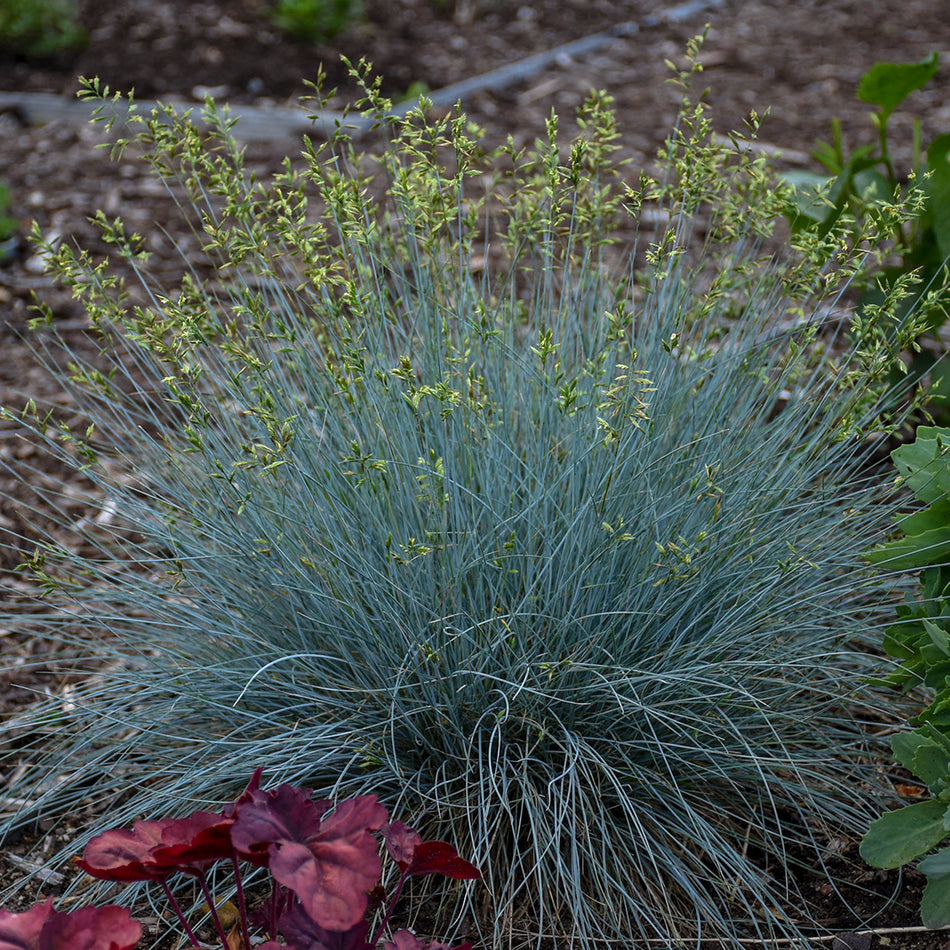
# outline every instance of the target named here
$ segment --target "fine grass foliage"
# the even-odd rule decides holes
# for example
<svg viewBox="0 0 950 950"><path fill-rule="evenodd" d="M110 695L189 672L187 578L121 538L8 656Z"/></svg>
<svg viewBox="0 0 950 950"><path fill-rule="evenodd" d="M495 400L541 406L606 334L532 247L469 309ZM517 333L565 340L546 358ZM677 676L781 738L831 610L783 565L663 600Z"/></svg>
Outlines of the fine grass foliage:
<svg viewBox="0 0 950 950"><path fill-rule="evenodd" d="M787 201L743 139L716 145L702 106L687 101L660 180L624 186L608 98L594 93L580 113L577 137L563 145L555 117L534 147L483 152L479 131L463 116L386 118L388 104L368 81L365 108L379 117L385 141L372 155L359 155L341 132L273 182L255 182L212 102L204 134L170 109L132 119L138 148L199 219L211 278L185 268L180 289L155 285L140 238L99 214L100 228L147 302L135 305L110 262L64 244L47 250L59 276L76 291L101 335L101 359L89 362L41 324L36 345L81 408L81 424L38 406L6 411L92 482L90 519L26 553L48 606L3 622L72 649L94 674L0 725L11 780L1 801L4 835L38 819L94 813L93 831L229 800L258 765L270 781L304 782L332 798L372 791L431 837L446 837L483 870L483 886L443 905L471 918L485 947L535 943L545 936L587 948L603 938L676 940L798 934L809 918L790 871L798 861L819 869L831 834L858 835L877 812L861 711L877 702L866 677L880 666L864 650L885 616L861 558L894 515L866 464L883 421L873 400L902 346L866 317L845 340L815 301L821 291L832 301L860 260L850 227L797 246L782 264L760 250ZM616 247L647 204L666 225L631 248ZM694 255L700 222L708 234L706 251Z"/></svg>

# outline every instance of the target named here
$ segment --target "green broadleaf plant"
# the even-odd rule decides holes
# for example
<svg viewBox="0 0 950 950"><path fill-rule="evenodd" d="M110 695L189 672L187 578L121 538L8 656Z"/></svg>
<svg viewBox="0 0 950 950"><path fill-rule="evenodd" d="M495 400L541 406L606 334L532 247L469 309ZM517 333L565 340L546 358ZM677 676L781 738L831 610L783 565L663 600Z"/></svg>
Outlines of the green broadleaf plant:
<svg viewBox="0 0 950 950"><path fill-rule="evenodd" d="M68 389L83 419L29 406L5 414L95 486L87 504L110 513L80 523L58 511L55 485L42 515L63 520L27 560L47 604L2 620L104 671L0 724L10 782L0 803L0 839L42 816L96 814L86 833L227 800L251 767L333 798L369 792L418 817L425 837L450 836L484 871L484 902L439 904L469 916L495 946L537 945L543 937L590 949L606 940L694 942L708 935L737 950L749 936L799 938L808 910L791 868L840 832L856 834L880 808L840 791L874 788L873 741L856 710L892 703L868 678L878 663L866 648L886 612L862 554L893 520L893 502L869 472L870 433L898 423L877 394L914 325L862 316L844 350L818 306L859 270L851 225L796 239L784 263L759 250L789 198L740 135L723 145L701 104L688 101L663 155L665 178L628 187L615 160L618 133L606 95L592 94L565 149L554 117L535 146L484 151L479 130L460 114L433 121L422 108L400 119L360 71L386 140L374 154L357 155L344 130L273 182L256 182L230 136L228 118L208 102L204 134L166 108L131 120L143 155L186 207L197 206L210 280L188 267L179 289L155 286L140 239L100 213L100 231L141 291L136 303L121 273L66 242L46 250L58 276L78 294L100 336L103 363L90 363L41 322L34 335L42 359ZM615 246L646 205L669 223L629 252ZM691 237L701 210L708 242L700 256ZM30 460L0 460L31 480Z"/></svg>
<svg viewBox="0 0 950 950"><path fill-rule="evenodd" d="M277 0L276 4L268 10L268 17L274 24L289 36L315 44L327 42L344 29L358 14L361 8L359 0Z"/></svg>
<svg viewBox="0 0 950 950"><path fill-rule="evenodd" d="M918 427L915 441L891 453L901 481L924 507L900 521L901 536L873 549L868 559L893 571L920 571L921 597L909 598L897 610L899 622L886 630L884 647L901 665L883 681L909 690L921 685L933 691L933 697L921 713L910 720L915 731L898 733L892 738L892 750L897 761L927 785L932 799L888 812L871 824L861 844L861 856L873 866L893 868L915 861L950 839L950 566L950 429ZM928 928L950 925L950 846L920 860L917 866L929 878L921 902L922 920Z"/></svg>
<svg viewBox="0 0 950 950"><path fill-rule="evenodd" d="M886 813L871 824L861 844L861 856L871 865L883 868L896 868L927 855L916 867L928 878L921 901L921 916L926 927L937 928L950 925L950 847L927 854L950 837L950 742L944 732L927 723L913 733L899 733L893 737L892 746L895 757L900 764L927 784L932 798Z"/></svg>
<svg viewBox="0 0 950 950"><path fill-rule="evenodd" d="M16 235L19 223L17 219L9 213L9 208L11 196L8 186L0 180L0 245L8 241ZM3 248L0 246L0 263L3 263Z"/></svg>
<svg viewBox="0 0 950 950"><path fill-rule="evenodd" d="M930 396L940 406L950 403L950 381L946 364L935 357L943 348L935 334L947 319L948 281L946 265L950 255L950 166L947 162L950 134L938 135L923 154L919 121L915 120L914 151L911 170L899 175L891 155L887 124L892 113L910 94L926 85L937 73L939 58L937 53L918 63L876 63L862 78L856 95L879 109L870 115L877 133L877 144L860 146L847 154L843 143L840 122L834 121L832 143L820 142L813 155L831 173L793 172L784 175L795 191L788 213L793 230L810 230L823 235L845 218L857 220L878 217L896 194L903 194L912 210L908 216L880 229L880 236L887 239L878 250L878 266L867 271L868 284L860 306L874 306L899 281L911 278L904 308L913 308L925 319L920 337L909 351L910 376L916 380L929 379ZM898 256L899 264L886 258Z"/></svg>
<svg viewBox="0 0 950 950"><path fill-rule="evenodd" d="M48 57L64 51L76 50L86 45L88 37L80 22L74 0L0 0L0 48L6 52L34 58Z"/></svg>
<svg viewBox="0 0 950 950"><path fill-rule="evenodd" d="M884 138L881 144L882 152L887 153L885 126L891 114L910 94L926 85L936 73L939 65L939 56L935 51L931 56L918 63L877 63L861 78L857 93L858 97L864 101L880 107L880 112L876 114L875 121Z"/></svg>
<svg viewBox="0 0 950 950"><path fill-rule="evenodd" d="M950 557L950 431L937 427L919 426L914 442L899 447L891 455L902 482L922 504L921 508L900 520L900 536L878 546L867 555L870 561L893 571L920 571L921 598L908 598L897 609L899 622L887 628L883 644L886 651L900 661L900 666L882 681L909 689L922 685L938 692L919 718L920 722L936 722L945 705L946 678L950 671L946 625L950 610L947 594L950 583L950 571L944 566Z"/></svg>

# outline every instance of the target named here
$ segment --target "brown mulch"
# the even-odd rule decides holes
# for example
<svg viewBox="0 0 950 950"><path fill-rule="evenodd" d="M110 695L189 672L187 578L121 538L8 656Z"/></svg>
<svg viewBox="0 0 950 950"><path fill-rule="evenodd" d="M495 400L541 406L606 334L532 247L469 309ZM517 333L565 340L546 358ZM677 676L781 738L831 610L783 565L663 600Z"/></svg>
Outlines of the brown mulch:
<svg viewBox="0 0 950 950"><path fill-rule="evenodd" d="M363 17L326 46L316 47L280 36L263 17L264 0L80 0L79 7L92 41L76 56L40 63L0 58L0 90L74 94L80 75L96 75L116 89L134 88L138 97L198 102L206 91L233 103L286 106L307 92L301 78L314 79L322 62L339 107L358 94L338 58L368 58L385 80L384 91L397 99L418 82L433 90L623 22L644 20L657 12L657 2L638 0L365 0ZM759 136L764 145L784 149L787 164L815 168L807 153L837 115L850 145L872 141L868 107L853 96L859 78L874 62L920 60L934 50L950 52L950 9L944 0L734 0L679 23L660 23L575 58L561 57L545 70L500 91L475 93L464 106L494 144L511 134L519 146L541 135L552 108L567 120L593 87L613 94L632 179L646 164L671 127L678 99L664 61L679 58L689 37L711 23L701 62L719 132L740 126L748 111L772 109ZM193 247L162 188L131 157L114 164L96 145L102 138L94 128L57 123L30 128L15 109L0 114L0 179L12 189L12 210L26 233L34 220L44 234L95 248L101 247L88 218L99 208L122 215L130 229L146 232L157 277L173 287L180 270L177 246ZM69 408L56 381L37 366L23 340L32 292L40 291L72 345L85 349L83 316L67 292L54 288L25 244L16 258L0 268L0 402L17 407L28 397ZM909 950L950 950L950 934L916 932L920 879L912 873L898 899L883 910L897 877L863 867L852 842L843 842L836 860L853 887L852 903L880 932L866 939L848 934L859 926L838 898L815 885L816 914L842 937L815 946ZM0 593L6 608L29 609L29 584L12 570L44 528L44 515L35 490L44 477L60 478L76 489L66 511L78 520L84 515L82 480L20 438L12 425L0 422L0 458L22 473L15 479L0 469ZM36 656L37 642L0 628L4 672L0 670L0 717L17 709L70 673L57 656ZM936 80L913 97L891 122L896 156L907 166L913 116L923 118L925 141L950 129L950 66L943 66ZM296 142L283 139L248 145L248 167L263 177L276 171L285 155L300 152ZM25 839L0 856L0 886L15 879L30 849Z"/></svg>

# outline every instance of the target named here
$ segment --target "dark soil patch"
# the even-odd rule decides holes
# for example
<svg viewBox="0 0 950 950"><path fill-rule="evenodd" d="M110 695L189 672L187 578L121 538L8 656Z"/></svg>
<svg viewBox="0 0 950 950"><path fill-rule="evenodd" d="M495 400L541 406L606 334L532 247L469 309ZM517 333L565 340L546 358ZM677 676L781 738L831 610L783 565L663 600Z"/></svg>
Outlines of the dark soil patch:
<svg viewBox="0 0 950 950"><path fill-rule="evenodd" d="M286 105L307 91L302 79L314 79L322 62L338 107L358 96L338 57L368 58L385 78L384 92L397 98L415 82L438 88L622 22L642 20L657 10L652 0L369 0L363 17L327 45L316 47L280 36L264 17L263 0L112 0L80 0L80 11L92 41L86 51L41 63L0 58L0 89L74 94L80 75L96 75L116 89L135 88L137 96L198 101L206 90L229 102ZM704 74L719 131L739 126L750 109L772 110L762 129L762 143L784 149L786 162L806 167L815 138L827 136L831 117L839 116L849 143L872 140L867 108L852 95L862 73L877 60L919 60L935 49L950 52L950 11L943 0L748 0L728 4L678 24L660 24L576 59L563 58L519 85L473 96L464 106L495 144L511 134L519 146L541 134L552 108L569 117L592 88L606 88L614 97L632 180L671 128L678 98L663 60L680 56L687 40L708 20L712 25L703 54ZM98 131L66 125L28 127L12 112L0 115L0 179L9 184L24 234L34 220L42 231L97 248L97 236L87 220L98 208L122 214L130 228L146 233L157 277L173 287L180 271L178 252L196 248L161 187L132 158L113 163L96 147ZM818 877L802 874L801 887L813 895L817 915L834 935L815 947L949 950L950 935L915 932L921 878L911 872L901 890L896 873L875 872L861 864L854 841L828 842L857 918ZM69 412L69 403L55 379L38 367L23 341L31 292L40 290L72 345L89 352L82 314L67 292L54 288L26 249L0 269L0 403L17 406L28 396ZM77 521L85 516L82 479L20 438L12 425L0 421L0 457L17 475L0 470L0 569L5 607L31 611L30 586L11 570L42 533L47 520L36 490L48 476L75 488L66 509ZM60 690L74 672L66 657L39 653L38 642L0 629L5 671L0 671L0 716L27 705L36 691ZM924 119L925 140L950 129L949 71L943 66L936 82L914 96L892 123L896 157L907 166L913 115ZM260 175L270 174L300 146L285 140L249 146L248 166ZM0 856L0 886L16 879L31 856L32 839L25 837ZM861 918L880 931L868 940L852 936ZM60 887L48 882L37 891L55 895Z"/></svg>
<svg viewBox="0 0 950 950"><path fill-rule="evenodd" d="M619 19L638 19L653 10L646 0L618 4L612 0L565 0L557 4L520 3L513 0L366 0L363 14L334 39L319 47L279 32L267 17L265 0L216 0L207 3L188 0L127 0L110 3L80 0L81 18L92 38L89 47L76 55L65 55L42 66L34 62L9 63L0 69L0 89L70 92L75 88L75 76L96 75L117 89L134 87L139 98L172 94L188 96L197 86L213 88L228 101L286 100L305 93L304 80L315 80L321 63L330 85L347 84L347 71L340 61L341 53L354 62L365 56L385 78L386 93L397 95L416 82L436 89L509 61L616 24Z"/></svg>

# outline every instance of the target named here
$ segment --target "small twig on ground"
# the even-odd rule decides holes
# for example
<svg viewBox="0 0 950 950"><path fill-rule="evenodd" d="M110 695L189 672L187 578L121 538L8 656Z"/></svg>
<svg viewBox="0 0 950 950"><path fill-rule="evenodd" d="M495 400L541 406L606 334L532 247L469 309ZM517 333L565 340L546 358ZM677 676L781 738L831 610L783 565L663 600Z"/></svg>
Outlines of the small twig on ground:
<svg viewBox="0 0 950 950"><path fill-rule="evenodd" d="M729 942L755 947L769 948L774 947L806 947L810 945L832 943L845 934L870 937L887 935L925 933L934 933L950 931L950 926L938 928L930 928L920 925L913 926L887 927L857 930L825 935L799 938L738 938ZM724 938L714 937L701 937L691 941L691 943L725 946ZM668 940L661 938L649 938L646 942L655 946L671 946Z"/></svg>

